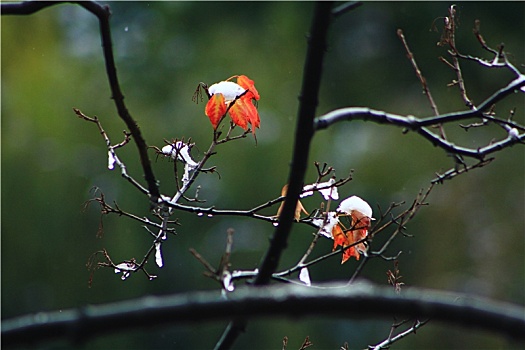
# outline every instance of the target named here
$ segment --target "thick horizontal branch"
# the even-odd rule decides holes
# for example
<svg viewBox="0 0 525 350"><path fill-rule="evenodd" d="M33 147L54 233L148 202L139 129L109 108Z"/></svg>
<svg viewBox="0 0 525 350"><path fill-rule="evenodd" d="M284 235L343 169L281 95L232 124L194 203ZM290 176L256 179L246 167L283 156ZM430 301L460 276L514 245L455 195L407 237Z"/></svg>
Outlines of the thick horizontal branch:
<svg viewBox="0 0 525 350"><path fill-rule="evenodd" d="M364 282L347 287L324 286L320 288L311 288L294 285L280 285L256 288L245 287L239 288L225 299L216 292L195 292L178 295L156 297L152 296L138 299L77 309L38 313L2 321L2 346L11 346L67 338L71 341L83 341L101 334L172 324L187 324L191 322L222 321L238 317L248 318L265 317L309 317L322 315L331 317L360 319L373 317L390 319L394 315L401 317L429 318L449 324L480 329L519 339L525 339L525 309L521 306L497 302L468 295L411 288L403 290L401 294L396 294L391 287L379 287Z"/></svg>
<svg viewBox="0 0 525 350"><path fill-rule="evenodd" d="M452 121L467 119L477 116L481 116L481 112L475 111L461 112L422 119L411 116L403 116L363 107L348 107L335 110L317 118L314 123L316 130L322 130L337 122L357 120L372 121L381 124L389 124L413 130L431 142L434 146L439 147L449 152L482 160L487 155L516 144L525 142L525 133L514 135L509 134L507 138L480 148L468 148L459 146L442 138L428 130L425 126Z"/></svg>
<svg viewBox="0 0 525 350"><path fill-rule="evenodd" d="M464 111L449 113L426 118L417 118L413 116L403 116L367 108L357 107L352 107L337 109L315 119L314 126L316 130L324 129L337 122L344 120L351 120L355 119L370 120L380 123L387 123L408 128L415 130L419 128L440 124L474 118L488 118L483 112L491 108L493 105L509 95L514 93L525 86L525 75L520 75L506 86L500 89L487 99L475 109ZM502 120L500 122L506 122Z"/></svg>
<svg viewBox="0 0 525 350"><path fill-rule="evenodd" d="M483 112L490 109L496 103L508 96L525 87L525 75L520 74L506 86L500 89L484 101L476 108L470 110L444 114L426 118L418 118L410 115L404 116L385 112L364 107L350 107L337 109L315 119L314 124L314 130L322 130L338 122L343 121L360 120L371 121L382 124L389 124L415 131L428 140L435 146L439 147L450 153L471 157L481 160L487 155L518 143L525 143L525 128L513 122L507 120L497 119ZM428 130L428 126L470 119L471 118L487 119L503 125L507 130L514 129L514 133L509 133L508 137L500 141L492 143L484 147L476 148L469 148L458 146L453 143L442 138Z"/></svg>

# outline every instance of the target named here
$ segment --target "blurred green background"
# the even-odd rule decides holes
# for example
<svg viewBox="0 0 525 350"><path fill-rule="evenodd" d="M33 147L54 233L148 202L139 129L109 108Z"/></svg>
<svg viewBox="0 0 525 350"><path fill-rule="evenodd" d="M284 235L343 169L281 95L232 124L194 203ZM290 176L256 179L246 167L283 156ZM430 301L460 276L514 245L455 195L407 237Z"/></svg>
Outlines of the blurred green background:
<svg viewBox="0 0 525 350"><path fill-rule="evenodd" d="M117 216L104 217L104 238L95 238L101 215L96 204L84 210L84 202L93 197L92 186L100 187L109 202L116 201L122 209L143 216L148 215L149 202L115 171L108 171L105 145L95 126L76 118L73 107L100 118L113 143L120 142L125 124L117 117L107 82L96 18L76 5L58 5L30 16L3 16L1 25L2 73L2 190L2 319L38 311L56 310L151 295L219 288L213 281L202 276L203 266L187 252L193 247L215 266L224 250L227 228L234 228L233 269L256 269L274 228L269 223L234 217L201 218L185 213L176 213L181 225L163 246L165 267L158 269L151 261L148 271L160 277L152 282L137 273L124 282L109 269L96 271L91 289L86 262L92 253L105 247L115 261L142 257L150 245L150 236L139 224ZM196 144L192 155L199 160L211 141L212 129L204 113L204 105L190 101L198 82L212 83L243 73L253 79L260 94L261 129L257 131L257 146L251 137L220 146L208 165L216 165L220 173L199 176L200 197L218 208L247 209L277 197L287 178L308 31L314 5L310 2L112 2L112 31L118 74L128 107L150 145L163 146L163 139L190 137ZM387 252L393 256L402 249L399 265L406 285L470 293L525 305L524 182L525 160L523 147L517 146L496 155L496 161L435 188L426 206L407 228L412 238L398 238ZM442 113L465 109L457 89L446 86L456 75L437 58L446 54L432 25L441 28L449 2L370 2L336 20L331 30L317 115L345 106L366 106L395 113L429 117L432 112L395 31L401 27ZM310 161L327 162L341 178L354 169L354 179L339 191L342 198L355 194L384 209L393 201L410 203L421 188L426 188L436 172L445 171L454 164L447 155L413 133L403 135L399 128L362 122L342 123L315 136ZM239 349L280 349L283 336L290 338L288 349L297 349L308 335L315 349L337 349L346 341L355 350L387 338L391 320L272 319L252 321L235 346ZM457 47L464 53L490 58L472 35L473 20L480 19L482 32L489 45L504 43L511 60L521 68L524 61L524 2L460 2ZM90 340L82 348L152 348L205 349L214 346L227 322L121 333ZM496 335L431 323L393 348L508 348L516 345ZM469 95L477 104L513 78L506 70L489 70L469 61L462 66ZM507 136L499 127L464 130L453 124L446 131L458 144L472 147ZM339 255L310 269L313 282L347 280L358 264L353 260L341 266ZM296 224L281 265L283 269L294 265L309 245L312 229ZM174 193L173 163L155 157L153 150L150 155L163 194ZM524 125L524 94L517 94L496 106L502 118L517 106L516 120ZM386 271L393 268L392 262L372 261L361 277L386 285ZM132 176L143 181L134 144L118 151ZM321 240L313 254L317 257L331 250L332 241ZM308 211L319 205L319 195L304 199ZM307 175L307 182L316 180L313 165ZM67 342L42 347L73 347ZM278 210L276 206L264 214L271 215Z"/></svg>

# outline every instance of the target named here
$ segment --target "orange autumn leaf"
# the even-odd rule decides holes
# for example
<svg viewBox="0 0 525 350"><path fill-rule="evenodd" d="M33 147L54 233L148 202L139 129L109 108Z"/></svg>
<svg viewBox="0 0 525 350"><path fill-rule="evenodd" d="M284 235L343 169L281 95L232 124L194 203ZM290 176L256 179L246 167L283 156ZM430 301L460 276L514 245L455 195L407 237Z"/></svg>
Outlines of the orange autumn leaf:
<svg viewBox="0 0 525 350"><path fill-rule="evenodd" d="M357 242L367 237L369 226L370 228L370 218L357 210L353 210L350 215L351 221L351 227L348 229L343 229L340 224L335 225L332 231L332 236L334 240L334 245L333 250L335 251L338 246L346 247L351 246L343 252L343 255L341 264L345 263L352 256L359 260L360 256L360 253L366 252L366 247L364 243L354 244Z"/></svg>
<svg viewBox="0 0 525 350"><path fill-rule="evenodd" d="M229 113L231 117L234 124L240 127L245 130L249 129L248 128L248 118L246 118L247 113L247 109L245 100L241 98L241 99L236 100L230 108Z"/></svg>
<svg viewBox="0 0 525 350"><path fill-rule="evenodd" d="M347 239L347 238L345 234L339 224L335 224L332 230L332 236L334 240L334 245L333 250L335 251L336 250L338 246L342 246L346 245Z"/></svg>
<svg viewBox="0 0 525 350"><path fill-rule="evenodd" d="M216 93L210 97L205 109L205 113L209 118L212 125L214 129L216 129L222 118L225 114L227 109L224 96L222 93Z"/></svg>
<svg viewBox="0 0 525 350"><path fill-rule="evenodd" d="M334 252L338 246L346 247L352 244L351 240L343 230L338 223L334 227L332 231L332 235L334 239L334 243L333 250ZM359 261L359 255L353 246L344 251L341 263L342 264L347 261L350 257L354 256Z"/></svg>
<svg viewBox="0 0 525 350"><path fill-rule="evenodd" d="M255 134L255 129L260 127L260 120L258 112L256 108L250 100L245 103L246 107L246 114L249 122L252 126L252 133Z"/></svg>
<svg viewBox="0 0 525 350"><path fill-rule="evenodd" d="M239 106L238 110L242 110L242 112L236 116L244 119L241 124L237 124L234 117L233 113L230 109L230 114L232 118L236 124L242 127L246 130L243 126L245 122L249 122L252 127L252 133L255 134L255 129L260 127L260 120L257 109L252 102L252 100L259 100L260 98L259 94L256 88L255 89L254 81L244 75L238 75L240 76L235 76L229 79L236 77L237 79L237 84L244 89L249 91L239 98L232 107L233 109L238 102L240 106Z"/></svg>
<svg viewBox="0 0 525 350"><path fill-rule="evenodd" d="M245 130L248 130L248 124L250 124L255 137L255 130L260 127L260 118L256 107L253 101L259 100L260 96L254 84L253 80L244 75L234 75L226 80L211 85L207 90L210 98L205 111L215 130L221 122L223 116L227 110L232 120L233 124L238 126ZM223 94L222 104L218 102L220 100L214 96ZM235 78L236 82L233 81Z"/></svg>
<svg viewBox="0 0 525 350"><path fill-rule="evenodd" d="M297 204L294 216L295 220L299 222L302 211L303 212L307 215L309 214L308 213L305 209L300 201L298 199ZM284 185L281 192L281 196L286 196L288 187L288 183ZM280 206L277 213L276 218L280 217L282 210L284 206L284 201L283 201Z"/></svg>
<svg viewBox="0 0 525 350"><path fill-rule="evenodd" d="M246 99L241 97L241 98L235 101L229 110L230 115L234 123L242 128L247 131L248 127L248 123L250 123L252 127L252 133L256 134L255 133L255 129L260 127L260 121L259 116L257 110L253 104L250 99Z"/></svg>
<svg viewBox="0 0 525 350"><path fill-rule="evenodd" d="M250 91L246 94L251 96L248 97L255 99L255 100L259 100L260 98L259 94L257 90L254 85L254 81L244 75L239 75L241 76L237 76L237 84L238 84L243 88Z"/></svg>

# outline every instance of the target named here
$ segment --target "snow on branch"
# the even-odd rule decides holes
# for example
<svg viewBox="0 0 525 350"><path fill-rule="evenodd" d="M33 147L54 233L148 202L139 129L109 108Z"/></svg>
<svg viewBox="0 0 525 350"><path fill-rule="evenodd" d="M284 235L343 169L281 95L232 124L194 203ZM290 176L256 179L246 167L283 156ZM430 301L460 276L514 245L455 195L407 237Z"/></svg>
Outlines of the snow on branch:
<svg viewBox="0 0 525 350"><path fill-rule="evenodd" d="M482 114L480 110L446 114L422 119L411 116L403 116L363 107L348 107L335 110L317 118L314 122L315 130L321 130L341 121L348 121L357 120L372 121L381 124L389 124L405 128L416 132L428 140L435 146L439 147L450 153L466 156L482 160L487 155L516 144L525 142L525 127L519 125L515 123L496 119ZM440 137L426 128L426 126L454 121L469 119L476 116L483 116L480 118L488 118L510 126L507 137L501 140L479 148L470 148L459 146ZM508 91L512 87L517 88L525 86L525 79L521 79L519 83L515 82L510 84L504 91Z"/></svg>
<svg viewBox="0 0 525 350"><path fill-rule="evenodd" d="M416 132L436 146L451 154L470 157L482 161L487 155L516 144L525 142L525 127L511 120L496 117L493 112L495 104L513 94L525 92L525 75L516 68L507 58L502 45L497 51L487 46L479 31L479 21L476 22L475 35L485 49L495 55L492 62L459 53L455 41L455 33L456 11L454 4L449 9L449 16L445 22L445 26L440 45L446 45L450 47L449 53L452 57L453 63L448 62L445 58L440 57L441 61L445 63L456 72L457 78L452 85L458 85L462 98L469 110L444 114L440 114L427 86L426 80L423 76L400 28L398 34L404 46L416 74L422 85L424 93L428 98L435 116L425 118L418 118L411 115L404 116L363 107L349 107L337 109L315 119L313 128L317 131L324 129L340 121L362 120L394 125ZM475 61L487 68L503 68L511 72L515 78L476 106L467 95L459 63L459 59ZM447 139L441 126L446 123L468 120L469 119L479 119L479 123L462 126L465 130L472 126L481 126L491 123L501 126L506 132L507 136L499 141L493 142L481 147L474 148L460 147ZM427 128L431 126L440 126L440 134L433 133ZM513 110L511 116L515 115Z"/></svg>

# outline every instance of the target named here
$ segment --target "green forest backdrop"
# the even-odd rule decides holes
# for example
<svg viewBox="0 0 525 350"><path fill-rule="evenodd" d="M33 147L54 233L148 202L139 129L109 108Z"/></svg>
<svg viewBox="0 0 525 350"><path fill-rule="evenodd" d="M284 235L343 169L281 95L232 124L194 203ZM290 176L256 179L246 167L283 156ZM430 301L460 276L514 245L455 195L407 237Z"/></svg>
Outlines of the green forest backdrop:
<svg viewBox="0 0 525 350"><path fill-rule="evenodd" d="M58 5L29 16L1 18L2 237L2 319L32 312L62 309L137 297L218 288L214 282L202 276L203 267L187 250L193 247L215 265L222 255L228 227L234 228L233 269L256 269L274 228L266 222L230 217L202 218L186 213L176 213L181 225L163 247L165 267L158 269L151 262L148 270L160 277L151 282L138 273L124 282L109 269L96 271L91 289L86 262L92 253L105 247L116 261L143 256L152 241L145 230L132 221L114 216L104 217L104 237L95 238L101 215L96 204L84 209L84 202L93 197L92 186L100 187L110 204L115 199L121 208L145 217L150 204L116 172L107 170L107 149L95 126L78 119L71 108L99 117L113 142L121 141L124 125L116 113L107 83L96 18L76 5ZM211 141L212 129L204 113L204 104L195 104L190 100L199 81L211 84L242 73L253 79L261 96L259 107L262 128L257 131L257 144L250 138L221 146L208 165L216 165L220 173L199 176L200 197L218 208L247 209L279 196L288 174L306 41L314 3L292 2L112 2L112 33L118 73L128 107L149 145L163 146L163 139L190 138L197 144L192 154L199 159ZM436 188L416 219L407 228L414 238L400 238L389 248L392 256L402 249L399 265L406 285L465 292L525 305L524 182L525 160L523 147L517 146L496 155L495 161ZM432 26L441 27L449 2L373 2L337 19L332 25L318 110L318 115L343 106L366 106L395 113L430 117L432 111L395 32L401 27L442 113L465 109L457 89L446 86L456 75L437 58L446 55L445 49L436 45L441 35ZM344 123L320 133L314 137L311 160L334 166L339 177L345 177L354 168L354 180L339 190L343 198L355 194L385 208L393 201L410 203L421 188L426 188L437 172L446 170L454 164L446 154L415 134L403 134L399 128L363 122ZM290 338L289 348L298 348L307 335L320 348L338 349L346 340L352 348L363 348L387 337L391 321L307 320L254 320L236 345L240 349L280 349L283 336ZM460 52L488 58L472 34L474 19L480 19L483 36L493 48L503 41L512 61L523 70L525 33L524 2L458 2L460 24L456 40ZM212 348L227 322L111 335L89 341L84 348ZM508 347L506 340L493 335L431 323L393 348L429 348ZM503 70L489 70L469 61L462 66L469 95L478 103L509 82L511 75ZM353 260L341 266L338 257L310 268L312 282L347 280L356 264ZM469 147L505 134L494 127L465 131L457 126L447 128L448 135ZM297 225L281 263L283 268L295 263L310 243L311 228ZM150 155L163 194L173 194L173 163L155 157L153 150ZM362 277L386 285L386 271L394 265L373 260ZM139 180L142 174L135 147L130 145L119 152L130 173ZM520 93L497 106L501 114L517 106L516 120L524 125L524 96ZM318 255L330 251L333 243L324 239L316 249ZM308 209L318 205L319 198L309 197L303 202ZM311 167L306 181L315 181L315 167Z"/></svg>

